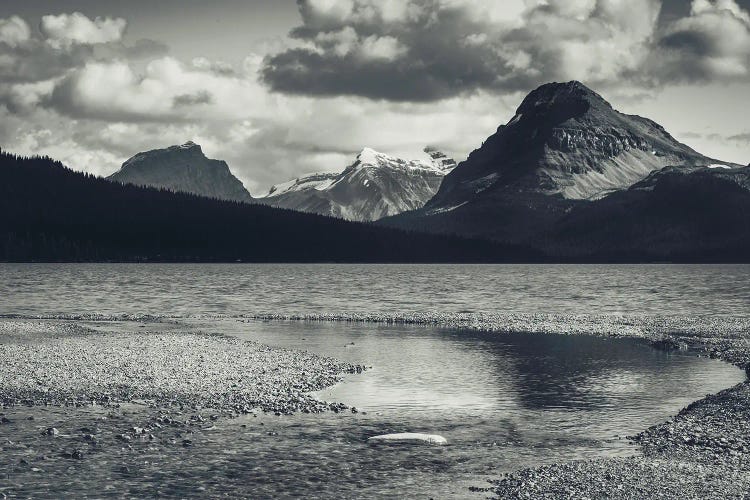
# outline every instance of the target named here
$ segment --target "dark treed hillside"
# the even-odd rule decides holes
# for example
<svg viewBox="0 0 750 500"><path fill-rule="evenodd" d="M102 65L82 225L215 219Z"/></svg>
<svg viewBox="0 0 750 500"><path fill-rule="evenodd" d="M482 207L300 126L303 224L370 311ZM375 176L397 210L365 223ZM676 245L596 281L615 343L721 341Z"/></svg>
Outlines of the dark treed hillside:
<svg viewBox="0 0 750 500"><path fill-rule="evenodd" d="M125 186L86 174L75 172L48 158L22 158L0 152L0 261L170 261L341 262L487 262L540 260L540 255L524 248L482 241L406 232L262 206L223 201L135 186Z"/></svg>
<svg viewBox="0 0 750 500"><path fill-rule="evenodd" d="M542 245L552 255L563 255L569 260L602 261L609 262L621 260L638 261L664 260L690 262L750 262L750 168L725 169L696 168L692 169L669 167L651 175L628 190L615 193L601 200L580 207L559 220Z"/></svg>

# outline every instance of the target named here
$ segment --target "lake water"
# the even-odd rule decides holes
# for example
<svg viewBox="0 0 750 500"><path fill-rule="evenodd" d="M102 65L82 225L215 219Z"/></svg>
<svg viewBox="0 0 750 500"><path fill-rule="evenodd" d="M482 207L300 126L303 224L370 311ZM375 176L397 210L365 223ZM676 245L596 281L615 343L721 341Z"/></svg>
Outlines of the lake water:
<svg viewBox="0 0 750 500"><path fill-rule="evenodd" d="M159 315L277 313L420 311L463 312L581 313L665 315L750 315L750 265L327 265L83 264L0 264L0 313L34 314L95 313L149 313Z"/></svg>
<svg viewBox="0 0 750 500"><path fill-rule="evenodd" d="M749 266L384 266L0 265L0 314L30 315L146 313L178 317L177 324L118 322L93 323L99 330L157 330L162 328L219 332L282 347L302 349L373 367L361 375L350 375L340 384L321 392L317 397L356 406L361 413L250 417L220 420L209 430L196 430L193 447L133 443L131 451L117 445L107 460L81 462L64 470L47 472L46 483L34 483L34 477L17 477L22 490L33 496L56 496L49 493L99 496L102 483L137 496L216 496L358 498L364 497L483 498L469 489L517 468L575 459L633 454L637 450L624 438L668 418L690 402L744 380L744 373L728 364L685 354L659 352L635 340L607 340L593 337L520 334L497 335L421 326L330 323L244 321L231 316L260 312L423 311L686 314L719 315L748 314ZM379 434L406 431L437 433L449 439L445 447L368 445L367 438ZM70 411L50 408L37 415L36 426L71 418ZM80 419L95 419L83 409Z"/></svg>

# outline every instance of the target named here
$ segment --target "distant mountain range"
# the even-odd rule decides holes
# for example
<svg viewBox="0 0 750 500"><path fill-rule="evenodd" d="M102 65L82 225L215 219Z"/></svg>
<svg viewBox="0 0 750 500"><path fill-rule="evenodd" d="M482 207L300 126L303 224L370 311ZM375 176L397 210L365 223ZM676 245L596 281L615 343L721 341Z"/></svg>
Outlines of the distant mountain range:
<svg viewBox="0 0 750 500"><path fill-rule="evenodd" d="M210 159L205 156L200 146L191 141L181 145L139 153L124 162L120 170L107 178L120 183L161 188L176 192L190 193L211 198L234 201L249 202L253 199L240 180L233 175L224 161Z"/></svg>
<svg viewBox="0 0 750 500"><path fill-rule="evenodd" d="M455 161L433 148L425 148L425 159L408 161L364 148L351 165L339 173L314 173L272 187L266 196L254 199L224 161L209 159L204 155L200 146L191 141L181 145L139 153L124 162L120 170L107 178L112 181L139 186L153 187L229 201L254 202L276 207L335 217L352 221L372 221L423 207L437 192L444 176L456 166Z"/></svg>
<svg viewBox="0 0 750 500"><path fill-rule="evenodd" d="M169 190L125 185L71 170L49 158L23 158L0 152L0 261L236 262L497 262L542 259L542 255L527 248L484 241L402 231L254 204L218 200Z"/></svg>
<svg viewBox="0 0 750 500"><path fill-rule="evenodd" d="M423 207L436 193L445 175L456 166L455 161L433 148L424 149L428 159L408 161L365 148L358 154L355 162L339 173L315 173L272 187L267 195L256 201L272 206L331 216L356 221L374 221L384 217Z"/></svg>

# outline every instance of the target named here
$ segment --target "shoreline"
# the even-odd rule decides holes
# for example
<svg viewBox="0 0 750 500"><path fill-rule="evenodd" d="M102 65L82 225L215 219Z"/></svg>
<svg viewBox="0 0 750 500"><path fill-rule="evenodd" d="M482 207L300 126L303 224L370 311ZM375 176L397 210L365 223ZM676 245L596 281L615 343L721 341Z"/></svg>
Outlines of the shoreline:
<svg viewBox="0 0 750 500"><path fill-rule="evenodd" d="M528 468L503 475L486 488L473 488L475 492L493 493L498 498L674 498L693 499L716 498L743 498L750 494L750 379L694 402L667 421L653 426L629 438L639 446L642 455L628 458L604 458ZM260 314L248 319L270 321L316 321L424 325L501 334L510 332L579 335L646 340L653 348L669 351L679 350L723 360L744 370L750 377L750 318L706 317L659 317L532 314L447 314L413 313L383 314L345 314L290 315Z"/></svg>
<svg viewBox="0 0 750 500"><path fill-rule="evenodd" d="M4 318L0 323L0 334L15 328L16 333L0 337L0 354L17 361L29 359L26 355L7 356L8 345L23 346L24 353L40 350L42 360L73 358L77 379L53 379L62 384L55 390L13 390L0 392L0 410L34 405L89 406L88 410L122 412L121 404L136 403L144 406L138 425L123 431L122 425L105 431L111 444L161 439L163 446L192 446L191 439L183 439L221 416L232 418L242 413L254 416L256 411L281 414L347 410L343 403L324 403L311 394L339 382L344 374L361 372L364 368L306 352L276 348L223 335L199 333L151 333L140 331L129 333L104 333L64 319L42 320ZM622 498L649 497L721 498L738 497L750 491L750 385L747 381L690 404L675 416L630 438L639 446L642 455L629 458L605 458L529 468L503 475L488 487L472 489L506 498L552 497L557 498L614 496ZM722 359L748 371L750 364L750 318L660 317L530 314L466 314L400 313L392 314L255 315L231 318L240 321L311 321L422 325L502 334L506 332L583 335L644 340L659 350L688 350L702 356ZM250 393L216 391L215 387L230 387L244 367L228 361L236 358L219 353L227 349L234 354L250 355L266 377L262 390ZM103 357L109 369L125 355L128 372L136 372L124 386L118 374L92 367L93 360ZM66 459L96 452L102 441L91 441L91 433L81 437L86 446L56 451ZM148 366L165 363L167 368L192 367L164 380L156 380ZM281 379L295 381L279 391L279 378L266 373L274 361L283 364ZM66 373L71 365L52 365L45 368L48 372ZM300 384L299 374L318 370L321 374ZM80 384L81 380L107 381L103 386ZM15 380L16 387L30 387L28 380ZM211 371L211 366L222 364L231 368ZM18 371L16 366L6 364L1 370ZM260 373L239 380L245 384ZM101 342L90 343L92 336ZM102 353L100 344L108 345Z"/></svg>
<svg viewBox="0 0 750 500"><path fill-rule="evenodd" d="M174 497L203 497L225 492L224 487L205 479L195 484L182 477L182 462L193 454L204 458L214 446L213 456L222 456L223 450L216 450L216 439L251 439L255 436L276 436L275 415L358 412L343 403L321 401L313 394L336 383L348 374L361 373L365 367L299 350L283 349L219 334L183 332L150 332L139 329L136 322L128 332L101 331L70 321L4 320L0 321L0 466L0 498L62 498L81 495L132 496L139 498Z"/></svg>
<svg viewBox="0 0 750 500"><path fill-rule="evenodd" d="M237 317L239 321L261 321L336 322L429 326L460 329L488 333L529 333L571 335L590 335L606 338L629 338L646 340L655 348L663 350L687 350L728 362L746 371L750 378L750 317L664 316L537 314L412 313L334 313L297 315L277 314L257 314Z"/></svg>

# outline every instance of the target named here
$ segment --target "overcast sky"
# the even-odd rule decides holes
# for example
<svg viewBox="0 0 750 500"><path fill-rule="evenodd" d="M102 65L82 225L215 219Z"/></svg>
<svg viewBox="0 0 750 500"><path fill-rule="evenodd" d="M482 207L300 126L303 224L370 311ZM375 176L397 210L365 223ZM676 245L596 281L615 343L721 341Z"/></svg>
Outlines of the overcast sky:
<svg viewBox="0 0 750 500"><path fill-rule="evenodd" d="M212 157L226 160L254 195L266 192L271 185L311 171L339 171L365 146L415 159L425 145L436 145L460 161L512 115L525 94L544 82L579 79L607 98L619 111L653 118L680 140L711 157L747 164L750 157L750 0L297 0L45 0L4 0L0 5L0 148L25 154L48 154L79 170L108 175L136 152L194 140Z"/></svg>

